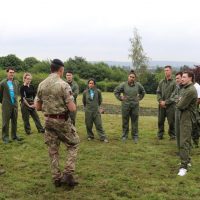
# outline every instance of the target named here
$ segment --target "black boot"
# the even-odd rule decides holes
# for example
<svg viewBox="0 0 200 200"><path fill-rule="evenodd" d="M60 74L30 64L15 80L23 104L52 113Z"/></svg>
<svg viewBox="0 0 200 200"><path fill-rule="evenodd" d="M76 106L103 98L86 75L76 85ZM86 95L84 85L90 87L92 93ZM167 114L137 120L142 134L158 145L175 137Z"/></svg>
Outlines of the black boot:
<svg viewBox="0 0 200 200"><path fill-rule="evenodd" d="M75 180L72 174L64 174L61 180L62 185L63 184L67 184L69 187L73 187L79 184L79 182Z"/></svg>

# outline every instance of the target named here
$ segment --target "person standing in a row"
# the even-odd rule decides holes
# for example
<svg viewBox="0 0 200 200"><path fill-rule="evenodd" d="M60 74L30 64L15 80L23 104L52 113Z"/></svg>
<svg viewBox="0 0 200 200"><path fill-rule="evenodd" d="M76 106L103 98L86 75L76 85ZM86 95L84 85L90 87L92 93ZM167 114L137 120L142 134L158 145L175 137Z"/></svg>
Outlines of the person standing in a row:
<svg viewBox="0 0 200 200"><path fill-rule="evenodd" d="M9 140L9 123L11 118L11 138L16 141L21 141L22 139L17 136L17 127L18 107L18 103L17 96L19 92L18 83L14 78L15 71L14 68L10 67L8 67L6 71L7 73L7 79L2 80L0 83L0 103L2 103L2 139L5 144L6 144L12 141Z"/></svg>
<svg viewBox="0 0 200 200"><path fill-rule="evenodd" d="M94 134L92 130L93 126L93 122L95 124L97 132L100 138L100 140L107 143L108 141L105 134L102 124L100 109L100 108L102 101L102 97L101 92L100 90L96 88L96 83L94 79L89 79L88 82L88 88L83 92L83 96L82 101L84 106L85 112L85 121L87 133L88 141L94 139Z"/></svg>
<svg viewBox="0 0 200 200"><path fill-rule="evenodd" d="M131 70L128 76L128 81L123 83L116 87L114 91L114 96L115 94L116 98L122 102L122 140L124 141L128 138L129 126L129 118L131 118L131 133L133 141L136 143L138 142L138 130L139 110L139 101L143 99L145 94L145 91L143 86L138 82L136 82L136 73L132 70Z"/></svg>
<svg viewBox="0 0 200 200"><path fill-rule="evenodd" d="M21 86L20 90L21 100L21 109L22 117L24 124L24 128L27 135L31 134L31 128L29 120L30 115L32 117L34 121L36 126L39 133L44 133L44 129L42 125L41 124L40 120L35 108L34 101L35 96L36 92L33 85L31 85L32 75L29 73L25 73L23 77L23 82L25 83Z"/></svg>
<svg viewBox="0 0 200 200"><path fill-rule="evenodd" d="M180 97L178 102L177 102L176 106L180 111L180 153L181 165L178 174L180 176L185 176L187 172L187 168L191 161L190 155L191 149L191 142L192 128L193 124L196 120L195 111L196 113L197 99L197 91L193 85L194 73L190 71L186 71L188 72L183 72L182 78L183 90Z"/></svg>
<svg viewBox="0 0 200 200"><path fill-rule="evenodd" d="M174 140L176 136L175 135L175 122L174 124L175 118L175 106L174 102L170 100L171 95L174 90L175 90L176 86L176 82L173 80L172 75L172 67L170 66L165 66L164 69L165 75L165 79L164 79L160 81L156 92L157 92L158 110L158 131L157 135L158 139L162 140L163 139L164 131L164 127L165 119L166 117L168 122L169 128L168 133L170 137L170 140Z"/></svg>
<svg viewBox="0 0 200 200"><path fill-rule="evenodd" d="M77 107L77 102L76 100L78 96L79 92L79 87L77 83L73 80L73 72L69 70L66 72L66 78L67 82L70 86L72 90L72 94L74 99L74 103L76 104ZM75 126L75 125L77 110L73 112L70 112L70 117L74 126Z"/></svg>

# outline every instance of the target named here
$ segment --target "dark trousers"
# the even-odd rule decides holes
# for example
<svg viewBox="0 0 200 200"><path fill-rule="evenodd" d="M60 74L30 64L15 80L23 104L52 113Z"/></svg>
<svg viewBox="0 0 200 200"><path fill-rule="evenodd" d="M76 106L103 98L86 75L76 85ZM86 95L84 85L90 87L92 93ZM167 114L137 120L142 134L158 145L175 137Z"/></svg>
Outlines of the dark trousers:
<svg viewBox="0 0 200 200"><path fill-rule="evenodd" d="M129 119L131 119L131 134L133 139L136 138L138 138L138 128L139 112L139 105L134 106L134 107L130 105L122 105L122 138L128 138L129 126Z"/></svg>
<svg viewBox="0 0 200 200"><path fill-rule="evenodd" d="M170 138L174 138L175 136L175 106L173 105L169 105L171 106L167 106L167 108L161 108L159 105L158 112L158 134L157 132L158 137L162 138L164 134L164 130L165 118L167 118L168 124L169 126L168 133L170 137Z"/></svg>
<svg viewBox="0 0 200 200"><path fill-rule="evenodd" d="M18 109L16 106L10 106L6 108L3 108L2 111L2 137L3 141L8 140L9 138L9 123L11 119L11 138L14 139L16 138L17 126Z"/></svg>
<svg viewBox="0 0 200 200"><path fill-rule="evenodd" d="M101 113L100 115L99 111L85 111L85 122L86 126L87 134L89 138L94 138L94 134L92 130L93 126L94 123L96 128L98 134L100 138L100 140L104 140L106 138L105 133L102 126Z"/></svg>
<svg viewBox="0 0 200 200"><path fill-rule="evenodd" d="M37 128L38 132L43 132L43 128L44 129L42 125L41 124L39 117L35 109L29 109L26 105L22 104L21 107L22 118L24 123L24 128L26 132L26 133L30 133L31 129L30 123L29 121L30 115L34 121L35 124Z"/></svg>

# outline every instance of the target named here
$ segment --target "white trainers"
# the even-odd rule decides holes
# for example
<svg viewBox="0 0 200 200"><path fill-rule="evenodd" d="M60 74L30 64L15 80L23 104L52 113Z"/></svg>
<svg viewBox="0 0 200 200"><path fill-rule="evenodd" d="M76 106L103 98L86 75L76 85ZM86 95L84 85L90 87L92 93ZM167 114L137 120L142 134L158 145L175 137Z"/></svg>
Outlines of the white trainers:
<svg viewBox="0 0 200 200"><path fill-rule="evenodd" d="M180 168L179 171L180 172L176 175L181 176L185 176L187 172L187 169L183 168Z"/></svg>

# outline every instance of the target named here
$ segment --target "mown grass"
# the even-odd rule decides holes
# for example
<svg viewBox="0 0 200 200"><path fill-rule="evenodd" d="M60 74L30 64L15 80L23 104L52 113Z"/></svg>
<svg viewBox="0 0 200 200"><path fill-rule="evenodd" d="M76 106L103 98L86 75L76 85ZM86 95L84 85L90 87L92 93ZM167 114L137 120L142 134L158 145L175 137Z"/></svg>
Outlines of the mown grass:
<svg viewBox="0 0 200 200"><path fill-rule="evenodd" d="M158 103L157 105L156 95L150 94L146 94L143 100L140 101L140 106L143 107L157 108L158 106L157 107ZM121 105L121 102L115 98L114 94L109 92L102 92L103 102L105 104ZM82 95L79 95L77 100L78 104L78 105L82 105Z"/></svg>
<svg viewBox="0 0 200 200"><path fill-rule="evenodd" d="M0 176L0 199L13 200L11 199L28 200L30 199L39 200L47 199L52 200L62 199L83 200L124 200L128 199L149 200L196 200L200 199L200 187L199 183L200 179L200 173L199 168L200 164L199 157L199 149L193 149L192 166L186 177L177 177L179 159L176 155L177 150L175 141L169 141L166 134L164 140L160 141L156 140L157 122L157 117L140 117L139 123L140 135L140 139L138 144L134 144L130 138L125 144L120 140L121 134L121 115L102 115L103 125L110 142L107 144L100 142L97 135L94 141L87 141L84 120L84 113L79 111L77 115L77 129L81 139L78 157L76 165L76 175L80 184L72 190L64 187L59 188L55 188L51 181L51 176L47 148L43 140L43 136L37 132L35 127L32 122L33 135L25 136L20 112L19 117L18 131L19 135L24 137L24 142L21 144L14 142L6 145L0 142L0 163L7 172ZM61 168L63 168L66 153L62 145L60 151ZM40 113L42 122L44 118Z"/></svg>

